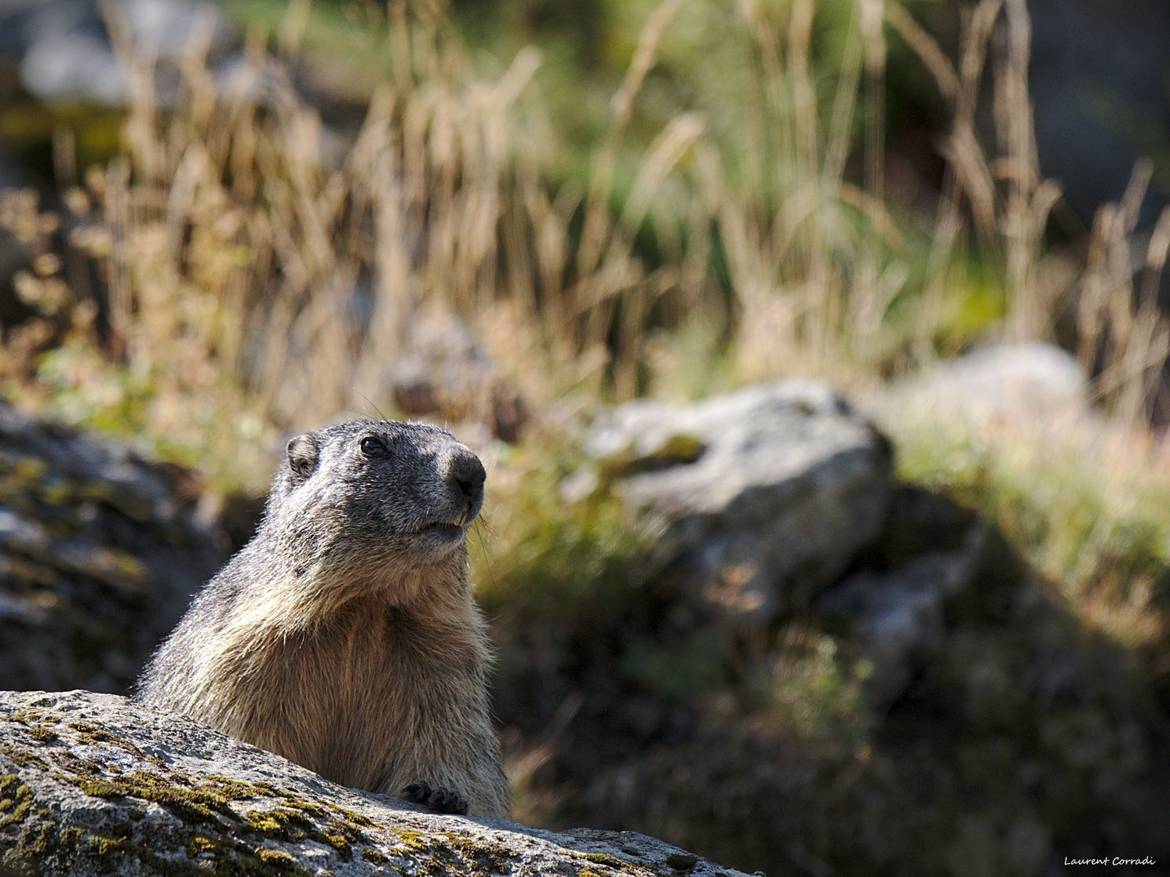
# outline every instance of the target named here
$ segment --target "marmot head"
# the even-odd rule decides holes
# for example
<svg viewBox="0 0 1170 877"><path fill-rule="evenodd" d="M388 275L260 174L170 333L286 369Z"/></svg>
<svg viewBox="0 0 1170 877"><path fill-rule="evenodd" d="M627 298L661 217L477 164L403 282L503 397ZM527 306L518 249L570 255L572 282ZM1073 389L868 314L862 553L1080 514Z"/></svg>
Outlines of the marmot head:
<svg viewBox="0 0 1170 877"><path fill-rule="evenodd" d="M265 525L307 569L363 568L372 574L400 572L465 558L465 531L482 508L485 471L478 457L445 430L424 424L387 421L357 420L291 438L268 499Z"/></svg>

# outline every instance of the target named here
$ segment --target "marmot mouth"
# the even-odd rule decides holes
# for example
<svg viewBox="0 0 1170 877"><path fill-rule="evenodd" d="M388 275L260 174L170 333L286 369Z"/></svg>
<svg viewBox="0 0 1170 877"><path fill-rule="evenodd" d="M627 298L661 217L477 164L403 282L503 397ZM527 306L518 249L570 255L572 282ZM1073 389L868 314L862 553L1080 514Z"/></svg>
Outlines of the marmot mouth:
<svg viewBox="0 0 1170 877"><path fill-rule="evenodd" d="M462 537L465 529L457 524L448 522L435 522L422 528L421 533L433 535L446 541L450 541Z"/></svg>

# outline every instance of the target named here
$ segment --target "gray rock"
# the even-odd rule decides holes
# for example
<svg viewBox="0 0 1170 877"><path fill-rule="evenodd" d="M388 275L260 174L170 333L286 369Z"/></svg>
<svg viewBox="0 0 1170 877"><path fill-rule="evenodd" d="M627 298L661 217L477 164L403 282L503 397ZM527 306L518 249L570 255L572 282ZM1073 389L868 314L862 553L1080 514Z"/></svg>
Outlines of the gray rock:
<svg viewBox="0 0 1170 877"><path fill-rule="evenodd" d="M941 419L952 419L970 426L983 426L993 422L1009 422L1016 427L1025 427L1029 424L1046 425L1063 418L1082 418L1089 410L1087 378L1075 358L1057 346L1036 342L995 344L972 352L905 380L891 390L888 401L899 409L908 409L913 413L926 412Z"/></svg>
<svg viewBox="0 0 1170 877"><path fill-rule="evenodd" d="M708 603L736 620L757 624L774 618L781 610L802 604L846 569L855 553L880 533L890 489L891 455L886 439L826 386L795 381L757 385L681 408L654 401L638 401L621 406L599 420L586 437L586 449L603 476L645 520L662 528L665 559Z"/></svg>
<svg viewBox="0 0 1170 877"><path fill-rule="evenodd" d="M28 24L37 9L45 5L44 0L0 0L0 65L8 66L14 59L18 60L28 48Z"/></svg>
<svg viewBox="0 0 1170 877"><path fill-rule="evenodd" d="M193 511L194 480L180 469L147 462L125 446L30 418L0 402L0 687L33 688L84 686L101 690L125 690L156 643L178 620L190 596L223 562L227 544L216 529L199 521Z"/></svg>
<svg viewBox="0 0 1170 877"><path fill-rule="evenodd" d="M43 2L15 1L0 7L0 56L17 61L23 86L41 101L75 100L101 105L120 106L128 102L129 90L125 73L116 55L98 0L51 0ZM179 58L189 49L193 35L206 26L213 50L223 49L232 39L224 20L211 4L180 0L116 0L110 5L123 24L137 57L157 60L164 101L174 91L175 67Z"/></svg>
<svg viewBox="0 0 1170 877"><path fill-rule="evenodd" d="M178 717L165 715L119 697L85 692L47 693L0 692L0 867L45 875L166 875L178 873L267 873L329 875L398 874L596 875L625 874L669 877L737 874L656 839L632 833L585 830L550 832L506 822L429 814L396 799L338 786L284 759Z"/></svg>
<svg viewBox="0 0 1170 877"><path fill-rule="evenodd" d="M975 582L987 533L983 525L972 525L961 547L953 551L928 553L912 559L903 567L891 572L860 572L849 577L818 600L817 609L823 615L843 621L848 625L851 645L856 655L869 661L871 673L865 680L866 694L877 707L887 707L904 692L921 664L942 646L945 634L944 611L947 601L957 597Z"/></svg>

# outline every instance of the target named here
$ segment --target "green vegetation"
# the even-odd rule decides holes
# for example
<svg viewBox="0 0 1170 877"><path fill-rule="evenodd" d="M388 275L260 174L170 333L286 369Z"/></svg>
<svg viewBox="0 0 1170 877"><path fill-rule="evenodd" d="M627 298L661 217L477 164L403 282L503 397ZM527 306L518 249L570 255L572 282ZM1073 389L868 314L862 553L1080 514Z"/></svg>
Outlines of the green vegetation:
<svg viewBox="0 0 1170 877"><path fill-rule="evenodd" d="M582 462L579 454L565 448L565 440L551 434L514 454L505 464L504 477L489 484L486 519L476 530L472 542L476 576L482 598L491 609L513 609L553 620L574 620L592 604L600 615L614 615L643 598L638 585L643 576L638 567L650 544L649 535L631 527L616 498L603 489L579 502L566 501L561 495L561 482Z"/></svg>
<svg viewBox="0 0 1170 877"><path fill-rule="evenodd" d="M904 420L890 425L899 453L901 473L906 479L945 492L994 521L1043 576L1056 585L1076 616L1091 629L1099 630L1124 647L1147 653L1153 667L1165 667L1170 579L1170 482L1149 473L1149 460L1125 447L1134 438L1124 433L1103 433L1090 445L1090 434L1054 435L1049 429L1038 435L1007 427L977 435L961 427ZM1157 685L1166 687L1165 670L1158 670Z"/></svg>

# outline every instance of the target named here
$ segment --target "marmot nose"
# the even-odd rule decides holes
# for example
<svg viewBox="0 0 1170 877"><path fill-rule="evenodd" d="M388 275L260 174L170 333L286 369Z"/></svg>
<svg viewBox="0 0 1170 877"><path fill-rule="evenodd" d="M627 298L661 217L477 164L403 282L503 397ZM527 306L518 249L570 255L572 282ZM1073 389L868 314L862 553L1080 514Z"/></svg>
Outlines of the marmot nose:
<svg viewBox="0 0 1170 877"><path fill-rule="evenodd" d="M457 448L451 452L448 467L448 481L455 486L468 498L475 501L482 493L486 475L483 465L477 456L465 448Z"/></svg>

